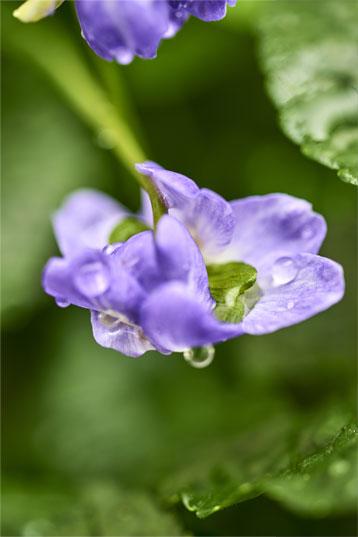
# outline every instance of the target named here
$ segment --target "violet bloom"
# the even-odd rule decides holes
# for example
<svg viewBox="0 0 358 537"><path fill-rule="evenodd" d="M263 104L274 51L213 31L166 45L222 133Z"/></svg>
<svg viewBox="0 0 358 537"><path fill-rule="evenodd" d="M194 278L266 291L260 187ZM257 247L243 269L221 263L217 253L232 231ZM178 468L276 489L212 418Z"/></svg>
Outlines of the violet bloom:
<svg viewBox="0 0 358 537"><path fill-rule="evenodd" d="M182 175L165 170L152 163L137 165L138 170L149 177L160 192L168 211L160 220L155 232L148 230L135 235L123 243L108 245L108 238L114 226L129 215L128 211L107 196L93 191L80 191L72 195L54 217L54 229L63 257L50 259L44 271L43 287L62 306L71 304L90 309L94 336L98 343L131 356L138 356L153 348L164 354L212 344L244 334L265 334L300 322L328 308L342 298L344 291L343 269L335 261L316 255L327 232L323 217L314 212L308 202L283 194L272 194L228 202L212 191L198 188L194 182ZM216 292L207 276L226 268L239 262L255 273L256 278L240 290L240 303L243 307L239 322L223 322L213 297ZM152 216L148 198L144 194L142 211L138 218L151 226ZM234 294L230 288L222 305L230 310Z"/></svg>
<svg viewBox="0 0 358 537"><path fill-rule="evenodd" d="M76 8L82 31L83 36L92 49L100 56L107 60L114 60L122 64L130 63L136 55L147 60L156 57L158 47L162 39L174 36L188 18L192 15L204 21L214 21L222 19L226 13L226 4L234 5L237 0L95 0L76 0Z"/></svg>
<svg viewBox="0 0 358 537"><path fill-rule="evenodd" d="M225 17L227 5L234 6L237 0L75 0L76 8L83 36L95 53L106 60L114 60L122 64L129 64L135 56L147 59L156 57L158 47L162 39L174 36L188 18L193 16L207 22L220 20ZM52 13L64 0L28 0L14 11L14 15L24 22L36 21Z"/></svg>

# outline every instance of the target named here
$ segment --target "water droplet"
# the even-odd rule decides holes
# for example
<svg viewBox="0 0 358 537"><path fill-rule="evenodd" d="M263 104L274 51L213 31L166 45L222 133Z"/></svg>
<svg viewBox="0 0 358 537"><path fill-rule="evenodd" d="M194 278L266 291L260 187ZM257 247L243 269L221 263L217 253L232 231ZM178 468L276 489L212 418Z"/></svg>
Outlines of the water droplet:
<svg viewBox="0 0 358 537"><path fill-rule="evenodd" d="M55 301L58 306L64 308L70 305L70 302L63 298L57 297L59 298L55 298Z"/></svg>
<svg viewBox="0 0 358 537"><path fill-rule="evenodd" d="M287 257L280 257L274 264L272 272L273 284L276 286L284 285L294 280L297 275L298 270L296 264L291 258Z"/></svg>
<svg viewBox="0 0 358 537"><path fill-rule="evenodd" d="M291 300L292 301L288 301L287 305L287 309L290 310L294 308L295 304L295 302Z"/></svg>
<svg viewBox="0 0 358 537"><path fill-rule="evenodd" d="M184 359L193 367L198 368L204 368L210 365L214 358L215 354L215 350L214 346L210 345L205 346L196 348L188 349L183 352Z"/></svg>
<svg viewBox="0 0 358 537"><path fill-rule="evenodd" d="M86 296L93 297L101 295L108 289L110 282L109 274L107 268L100 262L96 261L94 262L86 263L80 267L74 278L75 285L80 292Z"/></svg>
<svg viewBox="0 0 358 537"><path fill-rule="evenodd" d="M337 460L331 464L328 471L329 471L330 475L337 477L345 474L349 471L350 465L348 461L344 460Z"/></svg>

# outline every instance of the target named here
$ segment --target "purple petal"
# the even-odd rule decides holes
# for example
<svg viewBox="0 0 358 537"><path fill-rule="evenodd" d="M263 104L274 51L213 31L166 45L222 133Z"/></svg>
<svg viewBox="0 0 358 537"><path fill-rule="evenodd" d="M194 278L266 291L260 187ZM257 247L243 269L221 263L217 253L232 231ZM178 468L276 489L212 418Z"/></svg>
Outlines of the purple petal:
<svg viewBox="0 0 358 537"><path fill-rule="evenodd" d="M245 333L258 335L273 332L277 330L303 321L320 312L325 310L340 300L344 293L344 279L342 267L335 262L326 258L307 253L292 257L291 265L287 265L289 258L284 258L283 264L279 264L279 272L275 275L275 265L272 269L271 276L271 285L263 291L263 295L251 311L242 322L242 328ZM286 263L287 276L285 280L285 273L283 269Z"/></svg>
<svg viewBox="0 0 358 537"><path fill-rule="evenodd" d="M139 306L145 299L147 294L120 256L121 246L111 254L98 250L90 250L84 251L78 256L70 259L66 258L52 258L45 267L43 275L43 287L48 294L54 297L59 305L71 304L89 309L94 309L98 311L114 311L122 313L132 320L137 319Z"/></svg>
<svg viewBox="0 0 358 537"><path fill-rule="evenodd" d="M125 64L130 63L135 55L145 58L154 58L161 39L169 29L169 8L167 2L160 0L76 0L76 9L84 37L93 50L100 56L108 60L115 60L120 63Z"/></svg>
<svg viewBox="0 0 358 537"><path fill-rule="evenodd" d="M139 285L146 294L162 283L163 279L162 273L158 264L157 254L154 241L154 236L152 231L144 231L130 238L124 243L112 254L114 270L116 275L120 267L123 267L129 275L137 281ZM119 277L115 278L120 288L121 283Z"/></svg>
<svg viewBox="0 0 358 537"><path fill-rule="evenodd" d="M102 248L107 244L110 233L116 224L129 213L122 206L110 197L94 190L85 189L73 193L67 198L62 206L55 214L53 218L53 225L55 234L60 250L64 256L73 256L78 254L82 250L88 248Z"/></svg>
<svg viewBox="0 0 358 537"><path fill-rule="evenodd" d="M207 263L215 262L217 257L231 241L235 226L236 220L231 207L223 198L211 190L205 189L201 189L195 197L180 205L169 210L169 213L184 223L199 246L202 253Z"/></svg>
<svg viewBox="0 0 358 537"><path fill-rule="evenodd" d="M95 311L91 311L91 320L94 338L101 346L114 349L128 356L137 357L154 348L148 339L144 335L141 329L137 326L122 322L120 318L116 318L104 315Z"/></svg>
<svg viewBox="0 0 358 537"><path fill-rule="evenodd" d="M157 227L155 239L158 255L158 259L159 265L165 279L182 281L188 284L188 289L192 291L197 300L205 304L211 309L214 305L209 290L208 276L203 258L198 247L185 227L178 220L168 215L164 215L160 220Z"/></svg>
<svg viewBox="0 0 358 537"><path fill-rule="evenodd" d="M173 207L180 206L199 192L199 189L195 182L181 174L169 171L164 169L157 164L152 162L144 162L144 163L136 165L136 169L142 174L148 176L154 184L162 196L165 204L168 208Z"/></svg>
<svg viewBox="0 0 358 537"><path fill-rule="evenodd" d="M326 223L322 216L313 212L311 204L303 200L283 194L271 194L263 196L255 196L232 202L231 206L236 217L236 227L234 231L232 242L216 262L243 261L252 265L258 270L259 278L263 277L276 260L281 257L294 255L302 252L317 253L324 239L326 232Z"/></svg>
<svg viewBox="0 0 358 537"><path fill-rule="evenodd" d="M207 22L216 21L221 19L225 17L226 13L226 7L227 3L226 0L193 0L188 2L187 3L187 10L194 16L202 20ZM235 2L229 1L229 5L234 5Z"/></svg>
<svg viewBox="0 0 358 537"><path fill-rule="evenodd" d="M55 298L57 302L63 305L73 304L85 308L94 308L109 289L111 282L111 273L107 257L101 251L89 250L83 252L80 256L71 259L61 258L51 258L44 268L42 284L44 289L47 293Z"/></svg>
<svg viewBox="0 0 358 537"><path fill-rule="evenodd" d="M148 337L156 347L179 352L192 347L196 347L225 340L242 334L241 325L224 324L218 321L207 307L198 301L186 284L179 282L171 282L162 286L152 293L142 307L140 323Z"/></svg>
<svg viewBox="0 0 358 537"><path fill-rule="evenodd" d="M230 204L213 191L206 189L201 189L190 179L183 175L166 170L154 163L148 162L136 165L137 170L151 179L159 191L171 215L184 223L199 246L207 262L214 262L223 249L231 240L236 220Z"/></svg>

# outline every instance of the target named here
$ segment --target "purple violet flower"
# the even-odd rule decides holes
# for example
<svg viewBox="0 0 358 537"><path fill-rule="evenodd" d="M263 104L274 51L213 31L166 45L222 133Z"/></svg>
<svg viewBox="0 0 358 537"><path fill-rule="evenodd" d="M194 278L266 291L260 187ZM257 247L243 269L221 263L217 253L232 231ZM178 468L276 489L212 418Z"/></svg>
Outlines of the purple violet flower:
<svg viewBox="0 0 358 537"><path fill-rule="evenodd" d="M147 59L156 57L158 47L162 39L174 36L188 18L192 15L204 21L216 21L225 17L227 3L231 6L235 5L236 0L96 0L76 0L76 8L83 36L95 53L107 60L114 60L122 64L129 64L135 56Z"/></svg>
<svg viewBox="0 0 358 537"><path fill-rule="evenodd" d="M182 175L165 170L154 163L137 164L137 170L149 177L161 194L168 211L160 220L155 231L149 230L138 233L122 243L108 244L110 231L130 213L109 197L91 190L84 190L73 193L54 216L54 229L63 257L50 259L44 270L43 285L46 292L55 298L60 307L72 304L91 310L93 332L97 343L131 356L138 356L153 348L165 354L220 342L244 334L265 334L300 322L330 307L342 298L344 291L343 269L336 262L317 255L326 233L326 225L323 217L313 211L309 202L283 194L272 194L228 202L209 189L200 189L193 181ZM257 271L256 284L241 289L242 317L239 322L224 322L217 316L218 306L213 298L215 291L210 285L211 267L224 268L238 263ZM151 209L147 195L143 193L143 207L138 219L152 225ZM233 297L229 290L227 294L229 304Z"/></svg>

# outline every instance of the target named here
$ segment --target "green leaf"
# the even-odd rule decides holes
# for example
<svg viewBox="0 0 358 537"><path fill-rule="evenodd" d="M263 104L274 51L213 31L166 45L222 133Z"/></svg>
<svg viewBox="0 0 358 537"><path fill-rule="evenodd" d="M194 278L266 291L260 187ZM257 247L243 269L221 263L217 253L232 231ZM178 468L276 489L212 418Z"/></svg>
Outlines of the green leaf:
<svg viewBox="0 0 358 537"><path fill-rule="evenodd" d="M242 297L243 293L249 289L255 284L256 278L256 271L252 266L239 262L232 262L224 264L214 264L207 266L209 281L210 292L216 302L215 314L222 321L235 323L240 322L244 315L245 307Z"/></svg>
<svg viewBox="0 0 358 537"><path fill-rule="evenodd" d="M264 491L271 497L280 501L287 506L297 512L317 516L324 516L332 512L336 513L345 512L348 508L353 512L356 506L357 498L357 425L353 423L342 428L330 442L289 469L282 475L269 479L263 485Z"/></svg>
<svg viewBox="0 0 358 537"><path fill-rule="evenodd" d="M279 111L282 128L293 141L300 145L304 154L337 171L342 179L353 184L358 184L358 72L357 51L358 29L358 3L347 0L328 0L324 2L294 1L279 1L269 4L259 19L259 31L261 35L261 53L263 66L267 76L268 90Z"/></svg>
<svg viewBox="0 0 358 537"><path fill-rule="evenodd" d="M353 424L343 425L349 415L336 408L330 408L323 422L317 420L317 416L310 422L306 416L290 415L290 422L284 412L247 431L207 447L196 453L196 461L191 465L186 463L185 468L169 476L163 487L163 494L172 501L182 500L185 506L202 519L224 508L265 493L300 513L316 516L342 512L353 511L357 500L356 465L356 452L358 436L357 427Z"/></svg>
<svg viewBox="0 0 358 537"><path fill-rule="evenodd" d="M59 486L55 488L53 486L32 487L26 482L5 484L3 498L2 535L25 535L29 537L50 536L84 536L93 535L105 537L123 535L130 536L165 535L178 536L183 534L173 515L166 512L158 506L153 498L147 493L120 489L111 482L94 481L78 490L66 490Z"/></svg>
<svg viewBox="0 0 358 537"><path fill-rule="evenodd" d="M133 217L128 217L120 222L112 231L109 238L109 243L124 242L134 235L139 233L151 229L139 220Z"/></svg>

